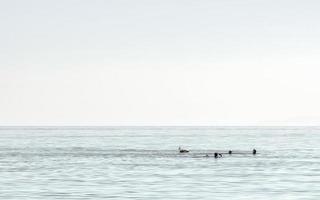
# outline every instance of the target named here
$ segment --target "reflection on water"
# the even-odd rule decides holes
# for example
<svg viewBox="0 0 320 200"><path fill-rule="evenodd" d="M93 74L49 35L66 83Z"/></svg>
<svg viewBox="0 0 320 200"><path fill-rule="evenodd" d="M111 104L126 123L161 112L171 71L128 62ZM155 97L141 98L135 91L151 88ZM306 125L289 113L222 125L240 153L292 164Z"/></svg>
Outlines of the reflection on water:
<svg viewBox="0 0 320 200"><path fill-rule="evenodd" d="M320 144L320 129L316 127L259 127L220 127L216 128L208 127L160 127L156 128L144 127L108 128L98 127L94 128L86 127L79 128L69 127L61 128L47 127L27 128L0 128L0 199L129 199L261 199L320 199ZM222 158L217 159L213 157L214 152L227 153L228 150L244 153L229 155L224 153ZM190 154L178 154L178 146L190 149ZM258 149L258 154L254 156L250 151L254 148Z"/></svg>

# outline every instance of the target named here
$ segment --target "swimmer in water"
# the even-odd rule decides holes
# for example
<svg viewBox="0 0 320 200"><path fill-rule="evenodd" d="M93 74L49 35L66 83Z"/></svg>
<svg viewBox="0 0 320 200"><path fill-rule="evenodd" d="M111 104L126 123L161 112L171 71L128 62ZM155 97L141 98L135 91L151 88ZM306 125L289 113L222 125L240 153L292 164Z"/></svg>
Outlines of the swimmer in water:
<svg viewBox="0 0 320 200"><path fill-rule="evenodd" d="M222 154L220 153L215 152L214 155L215 158L221 158L222 156Z"/></svg>
<svg viewBox="0 0 320 200"><path fill-rule="evenodd" d="M256 155L257 152L256 149L253 149L252 153L254 154L252 155Z"/></svg>

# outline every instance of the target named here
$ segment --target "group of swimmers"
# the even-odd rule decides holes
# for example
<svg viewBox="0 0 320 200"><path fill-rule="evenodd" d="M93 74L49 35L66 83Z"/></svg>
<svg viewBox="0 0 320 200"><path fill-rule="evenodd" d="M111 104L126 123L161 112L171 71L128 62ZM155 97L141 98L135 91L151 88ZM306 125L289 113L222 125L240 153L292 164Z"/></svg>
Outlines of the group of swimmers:
<svg viewBox="0 0 320 200"><path fill-rule="evenodd" d="M180 154L181 153L189 153L189 150L183 149L180 147L178 149ZM221 158L222 156L222 154L220 153L215 152L214 154L214 158ZM256 149L253 149L252 152L253 155L256 155L257 152ZM230 155L233 153L232 150L229 150L228 153ZM206 153L205 157L209 157L208 153L207 155Z"/></svg>

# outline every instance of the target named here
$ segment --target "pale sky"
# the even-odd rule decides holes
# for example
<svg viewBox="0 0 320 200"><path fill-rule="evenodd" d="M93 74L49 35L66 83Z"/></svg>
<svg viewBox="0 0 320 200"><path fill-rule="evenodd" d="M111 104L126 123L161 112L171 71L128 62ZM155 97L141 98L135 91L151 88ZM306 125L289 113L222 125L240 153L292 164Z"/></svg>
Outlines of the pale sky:
<svg viewBox="0 0 320 200"><path fill-rule="evenodd" d="M0 125L320 125L320 1L311 0L128 0L0 0Z"/></svg>

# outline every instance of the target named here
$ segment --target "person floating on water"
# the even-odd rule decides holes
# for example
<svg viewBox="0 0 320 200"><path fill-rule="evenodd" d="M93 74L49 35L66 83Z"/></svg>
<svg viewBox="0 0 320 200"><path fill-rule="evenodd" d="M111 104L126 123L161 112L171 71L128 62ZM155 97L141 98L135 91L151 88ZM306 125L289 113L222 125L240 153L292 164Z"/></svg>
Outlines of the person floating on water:
<svg viewBox="0 0 320 200"><path fill-rule="evenodd" d="M252 154L255 155L256 155L256 151L257 153L256 149L253 149Z"/></svg>
<svg viewBox="0 0 320 200"><path fill-rule="evenodd" d="M232 150L229 150L228 153L230 156L232 154Z"/></svg>
<svg viewBox="0 0 320 200"><path fill-rule="evenodd" d="M179 146L178 151L179 149L179 153L188 153L190 151L183 149Z"/></svg>
<svg viewBox="0 0 320 200"><path fill-rule="evenodd" d="M222 156L222 154L220 153L215 152L214 155L215 158L221 158Z"/></svg>

